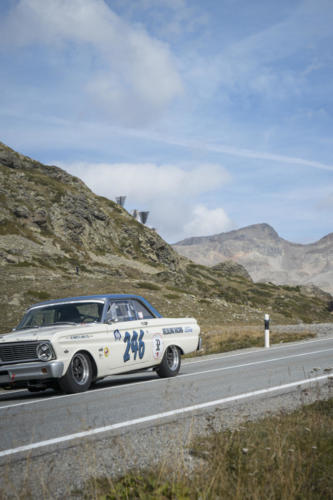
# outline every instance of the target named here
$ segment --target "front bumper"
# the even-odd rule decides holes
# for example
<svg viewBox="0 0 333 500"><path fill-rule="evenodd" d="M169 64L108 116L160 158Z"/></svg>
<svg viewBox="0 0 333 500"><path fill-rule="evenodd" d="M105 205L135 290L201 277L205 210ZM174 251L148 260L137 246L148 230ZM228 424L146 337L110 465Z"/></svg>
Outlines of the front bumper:
<svg viewBox="0 0 333 500"><path fill-rule="evenodd" d="M24 381L42 381L49 379L59 378L63 375L64 365L62 361L51 361L49 362L34 362L5 365L0 366L0 386L6 386Z"/></svg>

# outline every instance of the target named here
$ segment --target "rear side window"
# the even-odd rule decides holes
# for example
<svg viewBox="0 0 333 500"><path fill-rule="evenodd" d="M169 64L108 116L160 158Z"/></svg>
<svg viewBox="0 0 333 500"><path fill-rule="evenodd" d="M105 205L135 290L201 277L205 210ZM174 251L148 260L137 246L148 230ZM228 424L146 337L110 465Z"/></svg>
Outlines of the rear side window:
<svg viewBox="0 0 333 500"><path fill-rule="evenodd" d="M130 321L136 320L136 316L135 311L130 301L114 301L109 304L106 316L107 321L115 322Z"/></svg>
<svg viewBox="0 0 333 500"><path fill-rule="evenodd" d="M150 312L147 307L140 302L140 301L133 299L132 302L134 308L137 315L138 319L147 319L154 318L154 315Z"/></svg>

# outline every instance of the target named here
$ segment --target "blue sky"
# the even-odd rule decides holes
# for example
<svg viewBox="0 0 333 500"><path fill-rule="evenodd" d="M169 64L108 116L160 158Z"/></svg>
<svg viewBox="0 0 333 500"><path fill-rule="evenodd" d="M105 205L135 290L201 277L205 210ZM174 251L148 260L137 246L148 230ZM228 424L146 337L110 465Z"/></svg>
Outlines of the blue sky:
<svg viewBox="0 0 333 500"><path fill-rule="evenodd" d="M81 178L97 193L113 199L118 195L127 194L126 209L150 210L149 222L170 243L190 236L209 235L261 222L270 223L282 237L294 242L310 243L333 231L333 4L331 0L251 0L73 0L0 0L0 140L17 150L45 163L58 165Z"/></svg>

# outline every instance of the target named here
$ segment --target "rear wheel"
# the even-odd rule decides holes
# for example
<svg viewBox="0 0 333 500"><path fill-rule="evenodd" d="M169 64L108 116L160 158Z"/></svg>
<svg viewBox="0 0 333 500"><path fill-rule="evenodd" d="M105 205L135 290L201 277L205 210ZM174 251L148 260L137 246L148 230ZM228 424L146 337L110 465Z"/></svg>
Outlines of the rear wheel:
<svg viewBox="0 0 333 500"><path fill-rule="evenodd" d="M179 349L175 346L169 346L166 350L163 357L162 361L157 370L158 375L163 378L176 376L179 371L181 363L181 358Z"/></svg>
<svg viewBox="0 0 333 500"><path fill-rule="evenodd" d="M91 361L88 355L82 352L77 352L73 357L68 368L66 373L59 381L59 386L62 392L70 394L82 392L88 390L91 384L92 380L92 366Z"/></svg>

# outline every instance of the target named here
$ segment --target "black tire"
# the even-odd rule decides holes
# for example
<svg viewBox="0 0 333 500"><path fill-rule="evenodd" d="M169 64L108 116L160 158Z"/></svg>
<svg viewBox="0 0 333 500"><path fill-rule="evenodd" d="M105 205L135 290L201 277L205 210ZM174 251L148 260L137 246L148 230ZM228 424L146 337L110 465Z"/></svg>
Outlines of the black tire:
<svg viewBox="0 0 333 500"><path fill-rule="evenodd" d="M82 352L79 352L74 355L72 359L65 375L61 377L58 383L61 391L68 394L72 394L77 393L84 392L89 389L92 381L92 366L91 361L88 355Z"/></svg>
<svg viewBox="0 0 333 500"><path fill-rule="evenodd" d="M175 346L169 346L166 350L163 357L162 361L156 371L158 375L162 378L172 377L177 375L179 371L181 363L181 356L179 348Z"/></svg>

